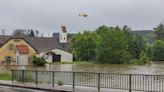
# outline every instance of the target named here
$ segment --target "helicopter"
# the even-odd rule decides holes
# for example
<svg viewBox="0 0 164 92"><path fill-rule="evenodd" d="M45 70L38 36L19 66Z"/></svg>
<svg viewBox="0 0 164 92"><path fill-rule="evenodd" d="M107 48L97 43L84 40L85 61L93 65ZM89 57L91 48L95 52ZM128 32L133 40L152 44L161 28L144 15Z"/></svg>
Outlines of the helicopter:
<svg viewBox="0 0 164 92"><path fill-rule="evenodd" d="M84 18L88 17L88 14L84 13L80 13L79 16L82 17L86 17Z"/></svg>

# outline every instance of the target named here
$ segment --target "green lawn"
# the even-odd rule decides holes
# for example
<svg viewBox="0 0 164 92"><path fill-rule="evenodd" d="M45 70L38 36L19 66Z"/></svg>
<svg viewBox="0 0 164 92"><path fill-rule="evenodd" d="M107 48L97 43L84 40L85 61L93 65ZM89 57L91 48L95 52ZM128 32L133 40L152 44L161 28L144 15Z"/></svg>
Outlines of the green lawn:
<svg viewBox="0 0 164 92"><path fill-rule="evenodd" d="M12 78L11 77L11 73L9 72L3 72L5 73L0 73L0 80L11 80Z"/></svg>

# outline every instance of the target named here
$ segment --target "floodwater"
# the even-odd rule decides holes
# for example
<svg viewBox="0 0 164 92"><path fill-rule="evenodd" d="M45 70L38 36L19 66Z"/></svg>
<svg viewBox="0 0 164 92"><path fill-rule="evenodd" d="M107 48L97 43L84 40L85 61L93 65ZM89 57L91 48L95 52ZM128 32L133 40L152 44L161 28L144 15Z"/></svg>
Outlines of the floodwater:
<svg viewBox="0 0 164 92"><path fill-rule="evenodd" d="M1 65L0 68L0 73L3 72L10 71L8 70L15 69L32 70L36 70L53 71L68 71L85 72L90 72L111 73L128 74L149 74L164 75L164 60L163 62L159 62L155 61L157 62L152 62L148 64L144 65L133 65L117 64L57 64L47 65L44 67L25 66L7 66ZM0 87L0 92L44 92L42 91L34 91L22 89L4 88Z"/></svg>
<svg viewBox="0 0 164 92"><path fill-rule="evenodd" d="M45 67L41 67L25 66L2 66L1 64L0 69L1 70L0 73L3 72L7 71L5 70L17 69L38 70L42 70L59 71L68 71L85 72L96 72L113 73L130 74L161 74L159 75L164 74L164 61L159 62L155 61L157 62L151 62L150 64L142 65L133 65L117 64L58 64L46 65Z"/></svg>

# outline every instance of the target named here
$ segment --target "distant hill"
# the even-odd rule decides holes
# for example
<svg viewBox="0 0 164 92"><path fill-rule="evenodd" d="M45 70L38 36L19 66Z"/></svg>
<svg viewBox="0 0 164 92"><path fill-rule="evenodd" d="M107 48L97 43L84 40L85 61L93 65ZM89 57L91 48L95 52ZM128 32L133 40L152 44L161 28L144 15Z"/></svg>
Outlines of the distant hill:
<svg viewBox="0 0 164 92"><path fill-rule="evenodd" d="M145 35L155 32L152 30L136 30L131 32L135 33L133 34L139 34L137 35L145 36Z"/></svg>

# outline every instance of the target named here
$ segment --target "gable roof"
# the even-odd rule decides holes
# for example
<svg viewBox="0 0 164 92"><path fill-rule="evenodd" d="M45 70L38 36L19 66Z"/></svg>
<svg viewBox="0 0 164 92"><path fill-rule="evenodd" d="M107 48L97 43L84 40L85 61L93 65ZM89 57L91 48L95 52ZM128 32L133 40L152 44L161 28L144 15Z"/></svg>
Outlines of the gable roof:
<svg viewBox="0 0 164 92"><path fill-rule="evenodd" d="M60 48L60 45L57 39L49 37L23 37L26 41L34 47L39 53L45 51L57 48Z"/></svg>
<svg viewBox="0 0 164 92"><path fill-rule="evenodd" d="M8 36L4 35L6 36L0 35L0 47L8 41L11 37L12 36Z"/></svg>
<svg viewBox="0 0 164 92"><path fill-rule="evenodd" d="M17 37L9 36L3 36L3 38L1 34L0 36L0 47L5 44L5 43L11 39L22 39L26 41L31 47L35 49L35 51L39 52L37 53L43 52L49 50L55 49L58 48L58 49L61 48L59 49L67 51L69 50L65 47L68 47L67 44L60 44L58 38L50 37L35 37L21 36Z"/></svg>
<svg viewBox="0 0 164 92"><path fill-rule="evenodd" d="M28 54L29 52L28 46L26 45L20 44L22 45L16 45L16 47L17 51L21 54Z"/></svg>

